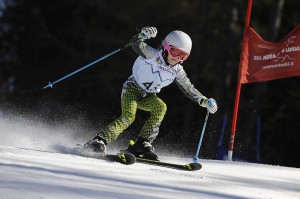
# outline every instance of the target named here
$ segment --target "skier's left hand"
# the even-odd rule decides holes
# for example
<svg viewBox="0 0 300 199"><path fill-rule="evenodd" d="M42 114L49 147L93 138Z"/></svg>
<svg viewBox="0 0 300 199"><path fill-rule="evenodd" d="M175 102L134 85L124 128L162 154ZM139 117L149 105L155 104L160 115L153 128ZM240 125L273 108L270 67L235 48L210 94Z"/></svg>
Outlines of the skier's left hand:
<svg viewBox="0 0 300 199"><path fill-rule="evenodd" d="M217 111L218 107L216 101L212 98L207 99L204 103L204 107L207 107L208 111L212 114L213 114Z"/></svg>
<svg viewBox="0 0 300 199"><path fill-rule="evenodd" d="M157 34L157 29L154 27L144 27L143 29L142 27L141 34L144 35L147 39L154 38L155 38Z"/></svg>

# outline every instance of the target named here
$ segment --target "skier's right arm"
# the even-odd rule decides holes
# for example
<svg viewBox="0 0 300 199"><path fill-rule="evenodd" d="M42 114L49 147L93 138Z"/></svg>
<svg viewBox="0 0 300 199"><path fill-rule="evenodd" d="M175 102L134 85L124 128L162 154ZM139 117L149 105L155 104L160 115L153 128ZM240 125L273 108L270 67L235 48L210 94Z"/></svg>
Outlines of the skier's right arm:
<svg viewBox="0 0 300 199"><path fill-rule="evenodd" d="M142 37L146 37L148 39L156 37L157 31L158 30L154 27L144 27L139 34L135 35L131 40L132 44L132 49L139 55L147 59L149 59L155 57L157 54L157 50L148 45L141 40Z"/></svg>

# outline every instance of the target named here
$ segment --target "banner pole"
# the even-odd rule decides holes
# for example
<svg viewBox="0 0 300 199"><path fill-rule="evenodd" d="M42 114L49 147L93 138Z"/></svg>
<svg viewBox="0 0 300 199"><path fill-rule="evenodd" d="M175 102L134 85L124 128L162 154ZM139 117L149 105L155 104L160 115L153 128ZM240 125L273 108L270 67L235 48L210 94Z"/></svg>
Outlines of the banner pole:
<svg viewBox="0 0 300 199"><path fill-rule="evenodd" d="M231 161L232 161L233 150L235 137L236 129L236 125L238 112L239 100L240 100L241 84L240 80L241 78L241 66L242 58L243 58L242 54L244 51L245 46L243 43L242 47L240 62L239 68L238 79L237 87L236 92L235 104L234 105L233 118L231 132L229 144L228 155L228 160ZM248 0L247 15L246 14L245 28L250 26L250 21L252 5L252 0ZM243 42L244 44L245 40L245 36L244 34Z"/></svg>

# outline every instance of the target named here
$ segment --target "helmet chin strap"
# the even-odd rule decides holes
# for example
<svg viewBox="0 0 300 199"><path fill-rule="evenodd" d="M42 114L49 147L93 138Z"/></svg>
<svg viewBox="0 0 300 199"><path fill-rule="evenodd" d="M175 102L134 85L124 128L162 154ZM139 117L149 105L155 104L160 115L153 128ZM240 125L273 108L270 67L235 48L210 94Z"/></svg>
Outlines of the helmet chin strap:
<svg viewBox="0 0 300 199"><path fill-rule="evenodd" d="M168 61L167 56L168 58L168 53L166 49L162 48L162 56L165 62L169 64L170 66L170 63Z"/></svg>

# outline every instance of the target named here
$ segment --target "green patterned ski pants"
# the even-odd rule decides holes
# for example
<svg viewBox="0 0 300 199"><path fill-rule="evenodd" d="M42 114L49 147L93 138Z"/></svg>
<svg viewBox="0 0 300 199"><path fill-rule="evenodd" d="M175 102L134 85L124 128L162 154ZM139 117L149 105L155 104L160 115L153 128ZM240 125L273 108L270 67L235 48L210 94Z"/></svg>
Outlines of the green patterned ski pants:
<svg viewBox="0 0 300 199"><path fill-rule="evenodd" d="M101 130L101 135L106 139L107 143L109 143L114 140L127 128L134 122L136 116L137 108L151 113L150 116L145 123L139 135L141 138L147 139L151 142L155 139L159 132L159 128L160 124L163 119L166 112L167 108L166 104L154 93L146 93L138 86L133 77L131 77L123 85L121 98L122 114L121 116L108 125Z"/></svg>

